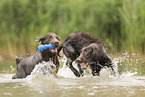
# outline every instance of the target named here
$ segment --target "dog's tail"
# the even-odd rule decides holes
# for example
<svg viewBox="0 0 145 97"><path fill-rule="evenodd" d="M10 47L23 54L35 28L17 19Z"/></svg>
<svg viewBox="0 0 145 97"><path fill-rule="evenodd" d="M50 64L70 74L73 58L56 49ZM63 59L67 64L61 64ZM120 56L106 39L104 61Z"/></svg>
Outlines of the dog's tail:
<svg viewBox="0 0 145 97"><path fill-rule="evenodd" d="M19 62L25 58L15 56L17 66L19 63L21 63Z"/></svg>
<svg viewBox="0 0 145 97"><path fill-rule="evenodd" d="M57 52L58 56L61 57L59 54L59 53L63 47L63 43L60 45L59 46Z"/></svg>

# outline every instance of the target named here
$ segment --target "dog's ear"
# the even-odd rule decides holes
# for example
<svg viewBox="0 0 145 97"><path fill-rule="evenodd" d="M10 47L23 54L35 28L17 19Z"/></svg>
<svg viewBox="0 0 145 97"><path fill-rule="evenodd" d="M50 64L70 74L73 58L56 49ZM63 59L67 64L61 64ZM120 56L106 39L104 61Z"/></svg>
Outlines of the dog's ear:
<svg viewBox="0 0 145 97"><path fill-rule="evenodd" d="M39 41L43 42L44 38L44 37L39 38L38 36L37 39L34 41L37 43L41 42Z"/></svg>
<svg viewBox="0 0 145 97"><path fill-rule="evenodd" d="M90 59L91 62L96 62L94 61L98 60L98 50L97 46L93 46L92 49L92 53Z"/></svg>
<svg viewBox="0 0 145 97"><path fill-rule="evenodd" d="M20 62L20 61L24 59L24 58L19 57L15 56L17 66Z"/></svg>

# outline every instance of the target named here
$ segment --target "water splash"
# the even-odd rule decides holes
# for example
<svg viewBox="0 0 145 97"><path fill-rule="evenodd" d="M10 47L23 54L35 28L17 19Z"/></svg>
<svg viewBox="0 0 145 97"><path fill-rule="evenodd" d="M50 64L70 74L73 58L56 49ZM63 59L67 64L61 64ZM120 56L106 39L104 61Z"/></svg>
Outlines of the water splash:
<svg viewBox="0 0 145 97"><path fill-rule="evenodd" d="M121 54L123 55L115 57L112 61L114 65L114 69L116 73L117 76L114 76L112 73L111 69L106 67L101 70L100 75L101 76L92 76L90 68L87 68L84 74L84 77L82 78L75 77L75 76L71 70L66 65L66 60L67 60L65 56L64 56L59 60L61 65L59 70L57 74L58 78L55 78L51 72L53 71L52 68L49 67L49 65L53 66L53 64L52 62L42 63L37 65L30 76L29 76L25 79L32 79L37 78L38 80L40 76L41 77L45 76L44 79L46 79L46 78L54 82L55 81L58 85L70 85L74 84L74 81L77 85L78 83L82 84L87 82L91 83L89 84L94 86L98 85L100 85L107 86L105 85L114 86L140 86L145 85L145 81L144 83L145 77L141 77L135 76L138 72L134 72L130 71L131 70L121 72L119 76L119 74L118 69L119 71L118 65L127 66L129 64L131 67L132 63L130 62L134 61L134 60L135 59L129 59L130 57L127 52L123 53ZM74 65L76 69L77 68L76 64L77 63L73 62L73 67ZM49 69L43 69L47 67ZM127 60L127 63L122 63L125 62L126 62ZM139 60L135 60L136 61L138 61ZM65 87L67 86L63 86Z"/></svg>
<svg viewBox="0 0 145 97"><path fill-rule="evenodd" d="M46 76L49 77L47 76L52 76L54 71L53 67L54 65L52 61L47 61L49 62L44 62L37 64L31 74L29 76L28 75L26 79L30 80L38 77ZM73 78L77 78L73 73L67 65L66 67L66 62L67 60L65 56L64 56L58 61L60 61L60 65L61 65L59 70L57 74L58 77ZM100 75L100 77L109 78L110 75L111 77L111 70L107 68L103 69L102 68ZM92 76L90 68L89 68L85 70L84 73L85 74L84 77ZM113 63L114 61L114 66L117 77L119 76L119 74L117 70L118 69L117 66L118 61L114 60ZM76 62L73 62L73 66L78 70L78 68ZM86 72L88 73L85 73Z"/></svg>
<svg viewBox="0 0 145 97"><path fill-rule="evenodd" d="M48 62L44 62L40 64L36 65L32 73L27 78L21 79L13 79L12 81L11 76L13 75L4 74L0 74L0 82L2 87L0 89L2 90L0 94L4 95L5 96L14 96L19 93L19 96L26 94L26 96L30 95L33 96L32 93L36 96L37 95L51 96L51 97L55 96L56 97L64 96L65 95L72 96L72 93L79 97L86 96L84 97L96 96L105 97L109 95L110 96L118 96L116 97L130 96L134 95L135 96L144 97L145 93L144 94L145 88L145 76L137 76L138 72L133 72L129 70L121 72L119 77L114 76L112 73L111 69L110 69L106 67L101 70L100 75L101 76L92 76L89 66L86 70L84 77L79 78L74 76L74 75L70 69L66 66L66 57L62 57L59 61L60 61L60 68L57 74L58 77L55 77L52 72L54 71L52 67L53 67L53 63L52 61ZM134 59L128 59L130 58L128 54L126 52L123 56L119 56L113 59L114 67L117 73L120 65L127 67L127 65L132 66L135 64L131 63ZM76 67L76 63L74 61L73 65ZM21 89L22 90L26 91L21 93ZM4 88L8 92L3 91ZM135 58L135 61L139 61L137 60ZM11 91L11 90L15 90L16 91ZM127 62L125 61L128 60ZM142 94L141 96L139 95Z"/></svg>
<svg viewBox="0 0 145 97"><path fill-rule="evenodd" d="M29 76L28 76L25 78L29 80L42 76L49 76L53 74L54 70L53 66L54 67L55 66L52 61L47 61L49 62L44 62L37 64Z"/></svg>
<svg viewBox="0 0 145 97"><path fill-rule="evenodd" d="M133 76L139 72L123 71L120 75L118 71L119 70L118 67L118 63L121 67L121 65L127 66L129 63L128 61L127 65L121 64L121 62L123 62L127 60L131 61L128 58L129 56L127 52L124 53L122 53L121 56L115 57L112 61L114 65L114 71L115 69L116 76L113 75L111 69L106 68L106 67L101 70L100 74L100 78L103 79L111 79L109 78L115 79L122 78L126 76ZM52 61L48 61L50 62L44 62L37 65L35 67L32 73L30 73L32 74L28 76L27 79L32 79L42 76L53 76L54 69L53 68L54 65ZM59 61L60 61L60 69L58 71L57 75L58 77L71 78L77 78L69 68L70 67L66 66L66 62L67 58L63 55L63 57L61 57ZM90 68L87 68L84 72L84 77L92 77L91 71ZM77 69L78 69L77 66L75 62L73 62L73 66ZM136 61L138 61L137 58Z"/></svg>
<svg viewBox="0 0 145 97"><path fill-rule="evenodd" d="M115 73L116 77L119 77L118 67L119 59L118 58L114 58L113 61L114 66L113 64L113 66Z"/></svg>
<svg viewBox="0 0 145 97"><path fill-rule="evenodd" d="M52 61L47 62L43 62L35 66L35 67L31 74L22 80L22 79L11 80L8 82L25 82L25 84L29 84L33 86L31 87L34 87L40 84L42 84L43 87L45 83L45 85L50 85L50 81L53 84L55 84L66 87L70 85L70 86L77 85L80 87L78 88L85 87L86 87L86 85L96 86L100 85L107 86L105 85L114 86L138 86L145 85L145 79L144 75L143 77L134 76L139 72L134 72L126 71L128 72L124 71L120 74L120 77L117 77L113 75L111 69L110 69L106 67L101 70L100 75L101 76L92 76L89 66L86 70L84 74L84 77L79 78L75 76L71 70L66 65L66 57L64 56L59 60L60 62L60 68L57 74L58 77L56 78L53 74L54 69L53 68L54 65ZM118 65L119 63L124 61L126 57L125 56L129 56L127 54L126 55L122 57L117 57L112 60L114 64L116 72L118 72ZM11 75L9 78L9 76L4 79L4 77L0 78L1 79L1 83L7 82L9 81L6 81L8 78L11 79ZM75 61L73 64L74 65L76 69L77 67Z"/></svg>

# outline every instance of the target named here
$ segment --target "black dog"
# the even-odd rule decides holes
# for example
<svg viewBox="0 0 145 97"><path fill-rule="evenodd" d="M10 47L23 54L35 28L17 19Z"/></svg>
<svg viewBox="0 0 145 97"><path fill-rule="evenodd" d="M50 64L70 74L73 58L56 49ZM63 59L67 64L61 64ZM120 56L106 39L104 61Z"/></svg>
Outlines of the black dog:
<svg viewBox="0 0 145 97"><path fill-rule="evenodd" d="M114 71L113 67L112 67L112 63L108 56L108 57L104 48L101 44L101 43L98 42L98 40L96 38L90 35L91 35L83 32L76 32L69 35L68 37L66 37L65 41L59 46L59 48L58 48L58 55L60 51L63 48L63 51L66 57L67 57L67 64L66 65L68 65L69 67L77 77L83 76L83 71L80 64L83 61L81 59L82 59L82 54L81 57L79 57L80 56L80 54L82 51L81 51L84 48L88 46L95 43L96 45L98 44L99 48L101 48L102 50L99 50L97 53L99 53L100 54L100 56L99 55L97 55L97 58L98 56L101 58L98 60L98 59L95 59L96 58L96 54L93 55L93 54L91 56L88 55L86 55L87 58L86 63L88 59L90 59L89 65L91 66L91 69L92 69L92 73L94 76L99 75L99 71L101 70L102 67L101 66L103 64L103 66L105 66L104 63L106 63L106 66L111 67L112 69ZM79 68L79 71L76 70L75 68L72 66L72 62L75 61L77 59L77 62L78 62L78 68ZM89 54L91 54L92 51L91 50ZM99 65L97 62L99 62L101 65ZM77 59L79 57L80 59ZM92 57L92 59L89 58ZM99 60L101 60L100 62ZM101 53L103 53L101 54ZM100 44L100 45L99 44Z"/></svg>
<svg viewBox="0 0 145 97"><path fill-rule="evenodd" d="M54 33L50 33L46 34L46 35L42 37L37 39L36 42L39 42L40 40L41 44L52 44L56 47L53 49L45 49L45 50L41 52L37 49L35 54L32 56L26 58L16 57L16 61L17 67L16 75L13 76L12 79L20 78L24 78L28 75L30 75L36 64L40 63L40 62L44 61L48 62L46 61L52 60L53 62L56 66L56 72L58 71L59 67L59 62L56 54L57 52L57 47L59 46L59 42L60 40L58 36Z"/></svg>
<svg viewBox="0 0 145 97"><path fill-rule="evenodd" d="M89 63L91 70L92 68L92 72L93 76L97 76L95 75L99 76L100 70L105 66L107 66L109 69L109 66L112 70L114 74L115 73L113 67L112 61L111 60L108 56L105 49L104 48L103 44L100 42L95 42L97 43L93 43L88 46L87 46L83 48L82 49L80 56L76 59L76 62L80 63L84 63L88 65Z"/></svg>

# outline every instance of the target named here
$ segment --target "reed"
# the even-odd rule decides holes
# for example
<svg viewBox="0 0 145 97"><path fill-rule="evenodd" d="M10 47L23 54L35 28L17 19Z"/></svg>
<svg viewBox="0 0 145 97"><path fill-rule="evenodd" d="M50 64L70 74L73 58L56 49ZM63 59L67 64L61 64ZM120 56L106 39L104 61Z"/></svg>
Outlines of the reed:
<svg viewBox="0 0 145 97"><path fill-rule="evenodd" d="M124 49L125 49L130 52L144 53L145 41L145 34L144 30L145 22L144 24L145 20L145 6L144 8L145 1L141 0L124 0L126 1L122 1L122 7L120 9L120 13L122 24L122 29L121 27L122 33L122 37L124 41L122 41L124 44Z"/></svg>
<svg viewBox="0 0 145 97"><path fill-rule="evenodd" d="M69 34L78 30L88 32L100 38L104 42L107 49L109 53L115 53L125 51L132 53L144 53L145 47L145 35L144 31L145 21L145 5L144 7L145 1L143 0L88 0L31 0L1 0L0 7L0 14L1 12L0 19L0 55L6 58L4 59L14 58L14 55L23 56L31 55L36 51L34 50L38 45L34 43L37 36L41 36L49 32L54 32L61 38L61 42Z"/></svg>

